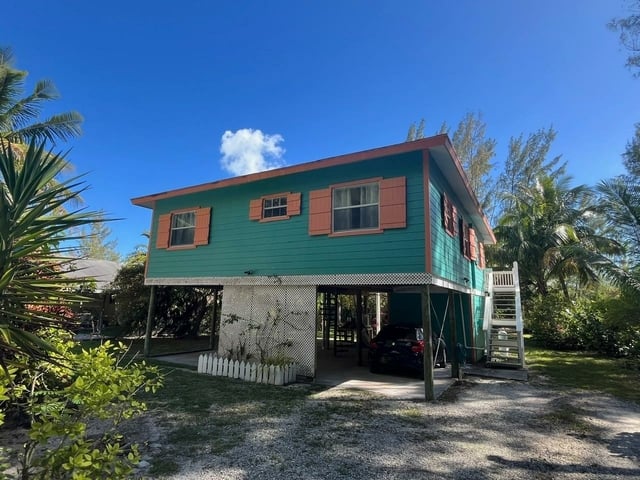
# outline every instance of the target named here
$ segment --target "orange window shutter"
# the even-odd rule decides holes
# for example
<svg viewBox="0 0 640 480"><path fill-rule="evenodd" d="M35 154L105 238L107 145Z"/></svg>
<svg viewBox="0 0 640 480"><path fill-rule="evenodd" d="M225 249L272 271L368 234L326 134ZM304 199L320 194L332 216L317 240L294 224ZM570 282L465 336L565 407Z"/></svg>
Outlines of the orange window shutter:
<svg viewBox="0 0 640 480"><path fill-rule="evenodd" d="M171 218L171 214L163 214L158 217L156 244L156 248L161 249L165 249L169 247L170 234Z"/></svg>
<svg viewBox="0 0 640 480"><path fill-rule="evenodd" d="M459 234L457 227L458 227L457 216L457 209L454 205L450 203L451 207L451 216L450 214L451 222L450 233L455 236Z"/></svg>
<svg viewBox="0 0 640 480"><path fill-rule="evenodd" d="M263 204L262 199L254 199L250 201L249 212L249 216L250 220L261 220L262 216L262 206Z"/></svg>
<svg viewBox="0 0 640 480"><path fill-rule="evenodd" d="M380 229L405 228L407 224L406 215L406 177L396 177L394 178L384 179L380 181L380 197L379 201L380 207Z"/></svg>
<svg viewBox="0 0 640 480"><path fill-rule="evenodd" d="M444 192L441 197L441 204L443 224L445 231L450 231L451 218L450 209L450 204L448 198Z"/></svg>
<svg viewBox="0 0 640 480"><path fill-rule="evenodd" d="M481 243L478 244L479 250L479 258L478 263L480 268L485 268L486 264L485 255L484 245Z"/></svg>
<svg viewBox="0 0 640 480"><path fill-rule="evenodd" d="M469 250L470 254L470 259L473 260L477 260L478 258L477 239L475 231L473 228L469 228L469 242L470 246Z"/></svg>
<svg viewBox="0 0 640 480"><path fill-rule="evenodd" d="M204 208L200 208L196 210L196 226L194 238L194 245L198 246L203 245L207 245L209 242L210 222L211 216L211 207L206 207Z"/></svg>
<svg viewBox="0 0 640 480"><path fill-rule="evenodd" d="M301 193L289 193L287 196L287 215L291 216L296 215L300 215L301 211Z"/></svg>
<svg viewBox="0 0 640 480"><path fill-rule="evenodd" d="M331 189L323 189L309 192L309 235L326 235L331 233Z"/></svg>

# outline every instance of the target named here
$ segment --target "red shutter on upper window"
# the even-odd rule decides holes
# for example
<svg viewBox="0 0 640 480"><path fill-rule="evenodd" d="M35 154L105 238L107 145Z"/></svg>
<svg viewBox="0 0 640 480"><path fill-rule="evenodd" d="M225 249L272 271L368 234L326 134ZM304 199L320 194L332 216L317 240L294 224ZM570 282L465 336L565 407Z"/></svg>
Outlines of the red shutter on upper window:
<svg viewBox="0 0 640 480"><path fill-rule="evenodd" d="M194 239L194 246L207 245L209 242L210 222L211 216L211 207L206 207L204 208L200 208L196 210L196 225Z"/></svg>
<svg viewBox="0 0 640 480"><path fill-rule="evenodd" d="M171 214L163 214L159 216L158 220L156 244L156 248L161 249L165 249L169 247L170 234L171 220Z"/></svg>
<svg viewBox="0 0 640 480"><path fill-rule="evenodd" d="M301 211L301 193L289 193L287 196L287 215L291 216L294 215L300 215Z"/></svg>
<svg viewBox="0 0 640 480"><path fill-rule="evenodd" d="M323 189L309 192L309 235L325 235L331 233L331 189Z"/></svg>
<svg viewBox="0 0 640 480"><path fill-rule="evenodd" d="M469 256L471 260L477 260L478 256L477 249L477 239L475 231L472 227L468 229L469 235Z"/></svg>
<svg viewBox="0 0 640 480"><path fill-rule="evenodd" d="M445 231L449 231L450 219L449 200L445 193L442 193L441 200L441 205L442 223Z"/></svg>
<svg viewBox="0 0 640 480"><path fill-rule="evenodd" d="M262 199L255 199L250 201L249 216L250 220L261 220L262 216L262 211L263 203Z"/></svg>
<svg viewBox="0 0 640 480"><path fill-rule="evenodd" d="M479 251L478 266L481 268L486 268L485 252L483 243L478 243Z"/></svg>
<svg viewBox="0 0 640 480"><path fill-rule="evenodd" d="M384 179L380 181L380 196L379 200L380 210L380 229L406 228L406 177L396 177L394 178Z"/></svg>
<svg viewBox="0 0 640 480"><path fill-rule="evenodd" d="M450 221L451 223L449 231L452 236L456 236L459 232L458 233L457 209L454 205L450 203L450 210L451 212L450 217Z"/></svg>

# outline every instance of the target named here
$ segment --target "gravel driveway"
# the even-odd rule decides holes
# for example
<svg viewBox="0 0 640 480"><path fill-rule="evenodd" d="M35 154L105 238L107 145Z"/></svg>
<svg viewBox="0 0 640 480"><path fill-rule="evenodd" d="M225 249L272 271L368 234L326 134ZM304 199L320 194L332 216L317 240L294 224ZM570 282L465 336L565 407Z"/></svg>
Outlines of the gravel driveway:
<svg viewBox="0 0 640 480"><path fill-rule="evenodd" d="M560 391L540 382L519 382L469 377L448 390L437 402L429 404L389 399L367 391L331 389L314 394L290 415L283 417L258 416L246 427L251 430L243 442L222 454L216 454L213 446L195 459L185 460L180 473L165 478L176 480L215 479L488 479L640 479L640 407L603 395L579 391Z"/></svg>

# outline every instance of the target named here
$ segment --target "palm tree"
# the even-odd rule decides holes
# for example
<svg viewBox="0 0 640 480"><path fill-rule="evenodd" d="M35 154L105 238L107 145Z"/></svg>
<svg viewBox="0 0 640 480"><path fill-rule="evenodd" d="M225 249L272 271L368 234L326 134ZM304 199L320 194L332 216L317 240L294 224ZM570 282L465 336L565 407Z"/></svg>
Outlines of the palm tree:
<svg viewBox="0 0 640 480"><path fill-rule="evenodd" d="M510 199L513 206L501 219L495 231L499 246L493 251L493 260L500 265L518 261L522 286L525 293L545 295L549 293L550 282L556 282L568 298L569 294L568 282L573 281L580 285L598 280L598 266L609 260L603 254L611 254L619 251L618 245L605 236L600 234L597 223L598 218L592 199L592 191L585 186L569 187L570 177L541 176L534 186L519 188L517 194Z"/></svg>
<svg viewBox="0 0 640 480"><path fill-rule="evenodd" d="M615 283L621 286L630 288L640 293L640 187L637 176L631 175L618 177L600 182L596 189L600 195L598 208L605 219L609 234L624 246L624 253L613 260L608 264L604 265L603 273Z"/></svg>
<svg viewBox="0 0 640 480"><path fill-rule="evenodd" d="M17 69L13 67L13 55L11 49L6 47L0 48L0 139L11 142L14 147L21 144L26 150L26 146L32 139L41 142L47 141L54 145L58 140L65 141L80 135L83 118L78 112L72 111L54 115L44 120L39 120L39 115L45 102L57 99L59 95L53 83L48 80L41 80L37 82L31 94L21 98L24 91L24 84L28 73Z"/></svg>
<svg viewBox="0 0 640 480"><path fill-rule="evenodd" d="M19 165L14 151L6 140L0 139L0 364L5 365L19 352L33 357L47 357L50 350L48 343L39 336L38 331L43 327L61 327L68 319L64 306L82 300L70 289L73 280L65 277L65 270L69 270L69 253L73 247L70 243L76 240L70 232L77 231L82 227L102 220L98 212L68 209L86 187L79 177L53 182L67 164L63 155L50 153L45 146L45 141L31 140Z"/></svg>

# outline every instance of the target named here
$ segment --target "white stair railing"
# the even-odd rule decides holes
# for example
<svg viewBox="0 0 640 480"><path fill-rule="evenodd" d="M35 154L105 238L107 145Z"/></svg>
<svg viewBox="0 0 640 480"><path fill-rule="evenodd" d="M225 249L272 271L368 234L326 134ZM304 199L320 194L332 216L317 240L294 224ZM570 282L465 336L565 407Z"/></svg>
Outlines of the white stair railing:
<svg viewBox="0 0 640 480"><path fill-rule="evenodd" d="M523 321L519 283L518 264L514 262L512 271L487 271L486 282L488 295L485 300L483 327L486 337L487 352L489 361L493 363L493 353L494 347L492 338L495 334L494 330L503 326L507 328L513 328L517 337L517 342L513 346L517 345L518 351L518 362L520 367L524 367L524 354ZM506 331L498 333L497 343L506 340L503 336L508 335ZM505 300L510 305L506 305L507 312L511 311L511 314L502 315L499 310L505 306ZM500 347L497 351L509 349ZM498 304L494 299L497 294Z"/></svg>
<svg viewBox="0 0 640 480"><path fill-rule="evenodd" d="M524 360L524 346L523 323L523 316L521 304L521 299L519 282L518 263L514 261L513 266L513 274L515 293L516 326L516 330L519 334L520 365L523 369L525 365Z"/></svg>

